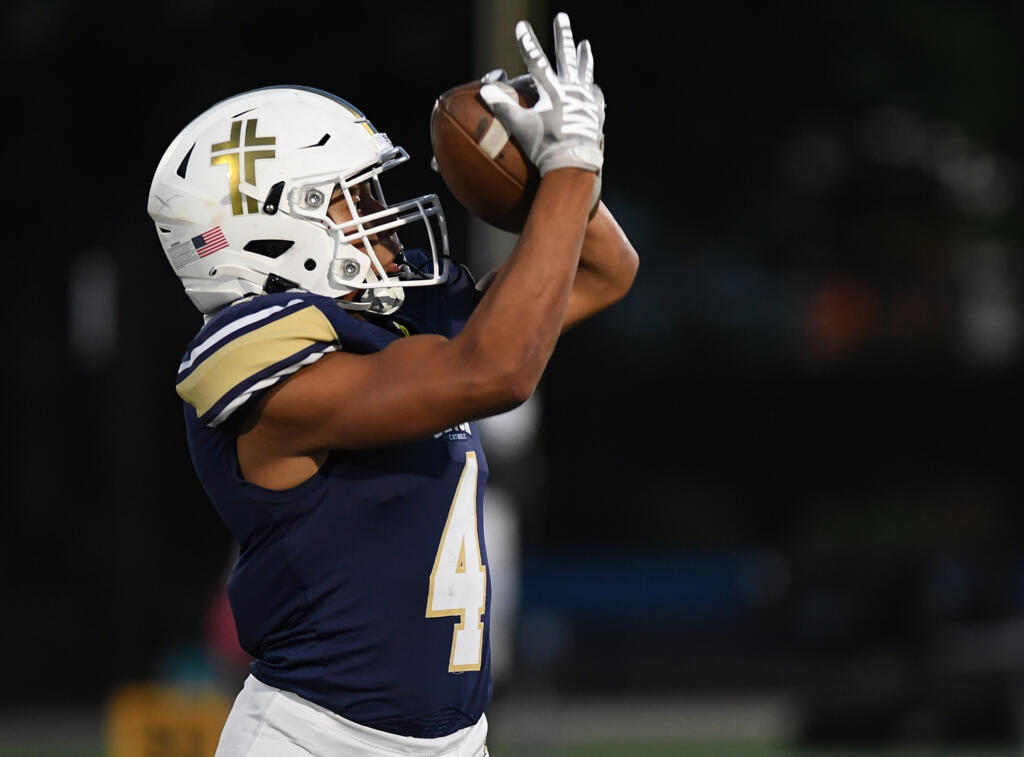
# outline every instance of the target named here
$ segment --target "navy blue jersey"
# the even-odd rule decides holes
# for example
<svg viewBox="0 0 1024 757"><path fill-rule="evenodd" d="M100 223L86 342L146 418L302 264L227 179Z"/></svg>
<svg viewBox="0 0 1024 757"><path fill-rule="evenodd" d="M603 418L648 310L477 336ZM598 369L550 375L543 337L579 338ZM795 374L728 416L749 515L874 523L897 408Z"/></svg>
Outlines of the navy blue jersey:
<svg viewBox="0 0 1024 757"><path fill-rule="evenodd" d="M261 295L228 307L209 321L189 346L178 377L178 390L184 399L188 441L195 469L212 502L241 546L227 590L242 646L255 658L250 670L260 681L293 692L356 722L396 734L426 738L446 735L476 722L492 696L488 628L490 598L482 505L487 468L475 423L466 423L421 440L384 449L331 452L320 471L301 485L285 491L267 490L242 479L236 454L236 428L263 390L334 349L364 354L382 349L404 331L452 336L461 329L479 298L468 273L461 269L447 285L406 289L406 303L392 318L398 328L390 329L352 316L330 298L301 293Z"/></svg>

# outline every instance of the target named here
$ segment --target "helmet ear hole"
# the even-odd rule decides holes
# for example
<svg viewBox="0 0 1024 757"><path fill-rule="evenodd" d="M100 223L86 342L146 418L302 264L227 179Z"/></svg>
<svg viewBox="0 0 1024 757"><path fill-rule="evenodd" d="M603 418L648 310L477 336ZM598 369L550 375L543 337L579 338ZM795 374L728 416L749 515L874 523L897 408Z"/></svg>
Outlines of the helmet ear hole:
<svg viewBox="0 0 1024 757"><path fill-rule="evenodd" d="M308 271L313 271L316 267L316 261L311 258L307 258L304 263L304 268Z"/></svg>
<svg viewBox="0 0 1024 757"><path fill-rule="evenodd" d="M259 240L251 240L242 248L246 251L261 255L270 258L276 258L284 253L294 245L294 240L266 239Z"/></svg>

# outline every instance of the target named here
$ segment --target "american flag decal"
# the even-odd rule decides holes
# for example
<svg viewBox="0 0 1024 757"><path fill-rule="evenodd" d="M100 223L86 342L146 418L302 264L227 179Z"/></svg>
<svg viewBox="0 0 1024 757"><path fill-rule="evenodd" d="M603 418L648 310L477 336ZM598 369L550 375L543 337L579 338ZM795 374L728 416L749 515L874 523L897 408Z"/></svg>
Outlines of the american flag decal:
<svg viewBox="0 0 1024 757"><path fill-rule="evenodd" d="M192 238L191 240L194 245L199 256L201 258L227 247L228 243L220 227L218 226Z"/></svg>

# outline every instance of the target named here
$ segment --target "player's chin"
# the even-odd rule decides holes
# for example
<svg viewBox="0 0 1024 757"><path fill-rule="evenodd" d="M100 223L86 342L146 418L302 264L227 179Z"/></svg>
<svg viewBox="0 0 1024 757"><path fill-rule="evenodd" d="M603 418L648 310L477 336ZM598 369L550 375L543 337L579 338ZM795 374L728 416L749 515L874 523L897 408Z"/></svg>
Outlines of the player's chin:
<svg viewBox="0 0 1024 757"><path fill-rule="evenodd" d="M396 236L392 235L376 242L372 245L375 254L386 272L390 274L399 272L400 268L399 262L402 257L403 247Z"/></svg>
<svg viewBox="0 0 1024 757"><path fill-rule="evenodd" d="M389 249L380 245L373 245L374 254L379 262L379 266L387 275L396 274L400 271L400 266L398 262L398 257Z"/></svg>

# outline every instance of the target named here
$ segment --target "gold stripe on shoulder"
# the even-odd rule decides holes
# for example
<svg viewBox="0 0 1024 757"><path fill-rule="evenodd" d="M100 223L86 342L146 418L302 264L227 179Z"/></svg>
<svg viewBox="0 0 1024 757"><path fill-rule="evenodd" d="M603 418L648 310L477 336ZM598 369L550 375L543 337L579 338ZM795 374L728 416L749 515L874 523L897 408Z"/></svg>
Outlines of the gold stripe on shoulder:
<svg viewBox="0 0 1024 757"><path fill-rule="evenodd" d="M209 411L221 398L246 379L276 363L318 342L333 343L339 338L326 316L314 306L308 306L228 342L211 354L185 379L177 385L177 392L183 399L195 408L200 416Z"/></svg>

